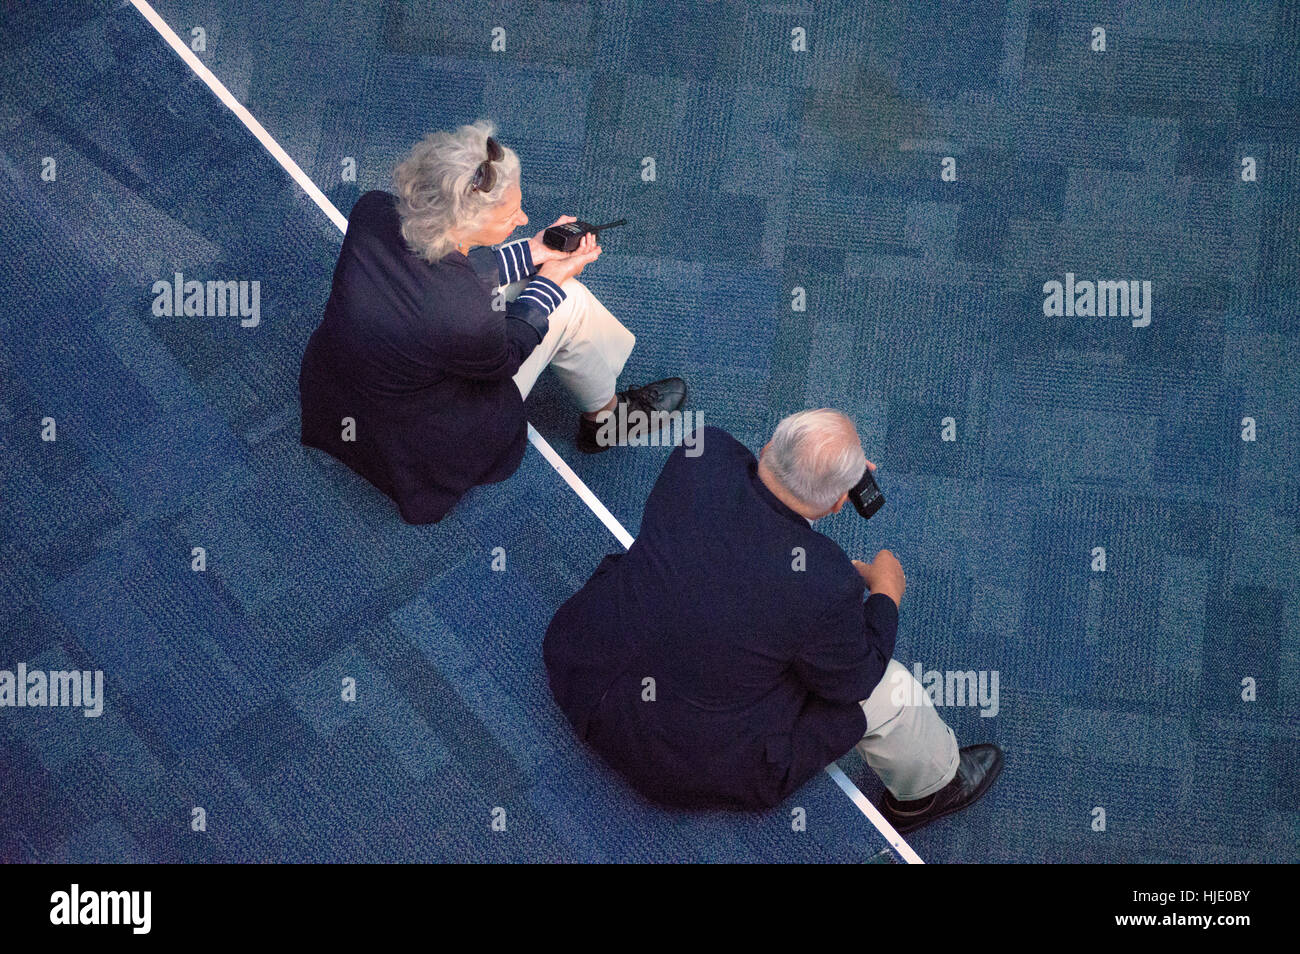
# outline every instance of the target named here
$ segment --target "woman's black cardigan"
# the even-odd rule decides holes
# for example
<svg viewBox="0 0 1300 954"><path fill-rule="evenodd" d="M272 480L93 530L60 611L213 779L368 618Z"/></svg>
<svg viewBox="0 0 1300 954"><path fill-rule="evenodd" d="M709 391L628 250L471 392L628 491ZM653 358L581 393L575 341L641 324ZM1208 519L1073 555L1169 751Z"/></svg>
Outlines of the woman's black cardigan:
<svg viewBox="0 0 1300 954"><path fill-rule="evenodd" d="M476 248L467 256L455 250L433 265L411 252L400 233L395 196L381 190L362 194L351 212L323 320L309 339L300 370L301 443L331 453L390 497L408 524L438 522L471 486L504 480L519 467L527 438L522 398L512 377L549 329L548 315L566 297L558 285L535 274L526 238L494 249ZM508 303L492 289L533 275L520 297Z"/></svg>

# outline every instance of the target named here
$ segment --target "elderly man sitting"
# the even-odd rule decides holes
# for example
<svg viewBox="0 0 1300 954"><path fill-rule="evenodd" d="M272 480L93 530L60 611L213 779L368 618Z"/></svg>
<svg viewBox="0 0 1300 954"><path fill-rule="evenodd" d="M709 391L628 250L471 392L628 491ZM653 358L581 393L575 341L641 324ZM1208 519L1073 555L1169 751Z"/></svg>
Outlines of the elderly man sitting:
<svg viewBox="0 0 1300 954"><path fill-rule="evenodd" d="M530 220L523 210L519 156L493 138L494 126L484 121L428 136L395 168L395 194L377 190L362 194L352 210L322 322L308 341L299 375L302 443L334 455L393 499L404 521L419 524L439 521L471 486L504 480L520 466L527 432L523 403L541 372L549 365L580 406L577 448L593 454L614 445L601 440L600 422L621 403L645 416L677 410L685 399L685 382L675 377L615 394L616 379L634 345L635 338L576 277L602 250L589 233L575 251L566 254L543 246L542 233L509 243L504 240ZM553 224L575 221L564 215Z"/></svg>
<svg viewBox="0 0 1300 954"><path fill-rule="evenodd" d="M891 658L905 579L898 561L885 549L869 564L851 560L833 541L812 529L813 520L839 512L868 464L852 421L838 412L820 408L783 419L758 459L724 430L704 428L703 453L691 458L679 447L671 454L645 506L639 537L626 554L606 556L588 582L557 613L544 638L544 656L554 696L578 733L637 789L656 801L685 807L759 809L776 805L829 763L857 746L889 790L882 810L899 831L907 832L975 802L990 786L1001 767L1002 754L995 744L958 748L954 735L908 670Z"/></svg>

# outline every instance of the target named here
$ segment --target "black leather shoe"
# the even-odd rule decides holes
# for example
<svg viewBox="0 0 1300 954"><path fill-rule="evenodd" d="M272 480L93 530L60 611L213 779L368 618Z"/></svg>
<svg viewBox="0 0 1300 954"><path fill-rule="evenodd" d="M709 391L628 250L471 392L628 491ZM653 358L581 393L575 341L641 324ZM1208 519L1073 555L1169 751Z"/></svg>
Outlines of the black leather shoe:
<svg viewBox="0 0 1300 954"><path fill-rule="evenodd" d="M910 832L937 819L965 808L980 798L989 788L1000 772L1003 764L1003 753L996 744L979 744L961 748L959 752L959 768L953 780L941 790L926 798L913 801L900 802L887 792L881 806L882 814L901 835Z"/></svg>
<svg viewBox="0 0 1300 954"><path fill-rule="evenodd" d="M668 412L678 410L684 405L687 394L686 382L681 377L671 377L616 394L617 404L611 413L619 416L621 404L624 413L635 411L648 415L653 411ZM599 422L580 416L576 443L580 451L587 453L599 453L618 445L615 443L601 443L596 437L601 426ZM647 437L653 431L645 431Z"/></svg>

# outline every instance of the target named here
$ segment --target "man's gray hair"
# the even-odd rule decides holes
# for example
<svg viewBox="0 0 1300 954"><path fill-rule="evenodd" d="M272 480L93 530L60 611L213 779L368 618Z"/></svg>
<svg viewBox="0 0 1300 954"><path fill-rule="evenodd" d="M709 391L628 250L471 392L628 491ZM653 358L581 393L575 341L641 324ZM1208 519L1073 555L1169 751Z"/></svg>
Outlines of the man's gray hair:
<svg viewBox="0 0 1300 954"><path fill-rule="evenodd" d="M818 510L829 510L841 496L855 485L866 468L866 458L854 423L838 410L823 408L799 412L786 417L777 426L763 462L781 484L802 502Z"/></svg>
<svg viewBox="0 0 1300 954"><path fill-rule="evenodd" d="M471 191L471 183L478 167L487 157L487 138L495 134L495 124L487 120L480 120L451 132L430 133L396 166L393 176L402 236L413 251L429 262L436 263L455 248L457 242L447 234L453 229L472 233L501 201L506 191L520 180L520 163L516 152L502 144L503 158L491 165L496 179L490 192Z"/></svg>

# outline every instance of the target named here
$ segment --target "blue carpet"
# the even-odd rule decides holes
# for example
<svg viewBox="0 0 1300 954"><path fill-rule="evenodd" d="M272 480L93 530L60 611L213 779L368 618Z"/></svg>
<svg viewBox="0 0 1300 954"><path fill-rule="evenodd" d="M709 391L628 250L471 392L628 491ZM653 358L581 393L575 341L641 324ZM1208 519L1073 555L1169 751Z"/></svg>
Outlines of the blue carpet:
<svg viewBox="0 0 1300 954"><path fill-rule="evenodd" d="M1292 4L978 2L752 4L304 2L159 2L156 9L183 38L202 28L201 58L344 213L424 132L490 116L522 158L529 233L567 212L595 222L627 216L583 279L639 338L623 381L684 374L695 408L757 450L785 413L828 404L854 415L889 503L868 525L847 513L818 525L855 557L893 548L909 574L896 657L910 668L999 673L997 716L965 704L941 709L962 742L998 741L1008 754L1003 776L981 804L908 839L926 861L1300 861L1300 383L1295 300L1300 269L1300 9ZM424 860L863 861L885 859L883 839L824 775L769 814L665 812L636 797L575 741L547 692L539 642L550 615L617 543L534 449L508 483L477 489L438 526L405 527L385 498L329 458L297 445L296 373L302 346L320 318L340 240L337 230L129 4L38 0L2 13L0 303L0 669L103 669L106 699L100 719L69 709L0 709L0 861ZM633 534L666 448L577 455L566 394L545 374L528 402L530 418ZM189 277L261 281L261 320L154 317L151 286L179 270ZM1043 283L1079 278L1150 280L1155 304L1147 328L1120 317L1043 316ZM840 764L873 799L881 786L853 753ZM1094 25L1106 27L1106 52L1088 49ZM1258 181L1240 180L1242 157L1255 158ZM506 51L490 52L493 26L505 27ZM488 568L496 546L506 549L506 573ZM789 49L794 27L807 31L807 51Z"/></svg>

